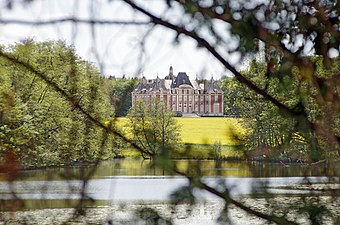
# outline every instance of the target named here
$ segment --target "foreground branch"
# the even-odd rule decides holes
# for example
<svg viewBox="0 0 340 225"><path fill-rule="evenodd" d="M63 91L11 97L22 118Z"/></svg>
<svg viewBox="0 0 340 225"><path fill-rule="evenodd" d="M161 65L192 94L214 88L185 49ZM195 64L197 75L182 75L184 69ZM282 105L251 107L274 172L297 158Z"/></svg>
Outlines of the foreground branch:
<svg viewBox="0 0 340 225"><path fill-rule="evenodd" d="M103 122L101 122L94 117L88 112L80 105L78 100L73 96L68 93L57 85L58 84L54 82L49 79L48 79L47 75L42 72L39 71L33 67L33 66L26 62L22 61L11 55L7 53L2 50L0 50L0 57L2 57L17 65L26 69L36 75L44 81L48 85L53 88L53 90L60 94L64 98L76 109L80 111L87 119L97 126L103 129L108 133L110 133L120 138L124 141L129 144L137 150L145 154L147 154L146 150L143 149L118 131L114 129L110 126L106 126Z"/></svg>
<svg viewBox="0 0 340 225"><path fill-rule="evenodd" d="M294 110L295 109L290 108L266 92L266 91L261 89L244 76L239 72L220 54L217 51L208 41L201 37L194 31L190 31L183 27L169 22L162 19L154 15L143 8L137 5L131 0L122 0L130 5L133 9L137 10L142 13L149 17L152 23L160 25L170 29L177 32L177 34L183 34L197 41L199 45L204 47L219 61L223 64L223 66L233 73L236 78L240 83L244 84L254 91L258 94L262 96L266 99L271 102L279 108L283 110L289 114L294 116L298 116L302 113Z"/></svg>
<svg viewBox="0 0 340 225"><path fill-rule="evenodd" d="M133 21L113 20L100 20L86 19L82 19L74 17L66 17L64 18L47 20L31 21L16 19L10 19L8 20L4 19L0 19L0 24L9 24L26 25L39 26L43 26L69 22L74 23L92 24L95 25L146 25L150 23L147 21Z"/></svg>
<svg viewBox="0 0 340 225"><path fill-rule="evenodd" d="M228 195L227 195L208 185L201 181L197 184L196 182L193 182L194 178L195 177L189 176L187 174L180 171L176 170L176 173L186 177L191 183L195 183L196 187L207 191L221 198L225 201L232 204L248 213L256 216L265 220L279 224L292 225L296 225L298 224L294 222L287 219L283 217L279 217L274 215L268 215L259 211L257 211L251 208L240 202L235 200Z"/></svg>

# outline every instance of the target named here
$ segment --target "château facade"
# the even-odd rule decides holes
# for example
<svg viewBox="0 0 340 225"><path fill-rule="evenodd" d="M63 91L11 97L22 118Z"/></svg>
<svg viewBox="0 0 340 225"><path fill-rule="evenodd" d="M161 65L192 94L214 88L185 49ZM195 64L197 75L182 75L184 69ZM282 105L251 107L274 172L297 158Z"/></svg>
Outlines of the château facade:
<svg viewBox="0 0 340 225"><path fill-rule="evenodd" d="M163 79L158 78L147 80L144 76L135 90L132 93L132 105L133 105L140 100L147 102L153 98L164 102L165 106L171 108L172 111L177 114L196 114L200 116L223 116L224 107L223 104L223 92L218 86L216 81L211 78L211 80L190 80L185 72L179 72L176 77L173 73L173 68L170 66L169 74Z"/></svg>

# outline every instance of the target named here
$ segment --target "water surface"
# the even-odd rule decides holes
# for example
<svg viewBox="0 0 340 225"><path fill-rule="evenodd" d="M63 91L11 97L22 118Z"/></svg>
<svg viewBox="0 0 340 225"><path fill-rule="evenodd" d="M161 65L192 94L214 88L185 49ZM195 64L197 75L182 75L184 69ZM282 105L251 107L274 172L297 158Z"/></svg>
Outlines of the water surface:
<svg viewBox="0 0 340 225"><path fill-rule="evenodd" d="M76 200L81 198L81 191L84 184L86 184L85 198L91 203L105 205L117 202L142 201L166 201L175 190L189 184L186 178L170 174L161 168L154 167L151 161L126 159L103 162L97 168L89 167L53 168L37 170L25 170L13 183L0 182L0 198L7 201L16 198L25 199L30 208L69 207L73 206L72 201L76 205ZM330 182L326 176L327 170L322 165L310 166L295 164L286 165L277 163L233 162L227 162L183 160L175 161L177 169L191 173L196 171L195 167L199 166L204 181L210 185L215 187L222 184L229 188L232 195L249 195L254 189L261 190L262 185L269 187L268 192L283 194L297 194L305 192L284 188L298 185L308 177L308 182L321 183ZM201 199L210 200L218 200L216 197L206 192L196 190L195 194ZM338 165L335 171L339 171ZM84 179L88 181L84 183Z"/></svg>

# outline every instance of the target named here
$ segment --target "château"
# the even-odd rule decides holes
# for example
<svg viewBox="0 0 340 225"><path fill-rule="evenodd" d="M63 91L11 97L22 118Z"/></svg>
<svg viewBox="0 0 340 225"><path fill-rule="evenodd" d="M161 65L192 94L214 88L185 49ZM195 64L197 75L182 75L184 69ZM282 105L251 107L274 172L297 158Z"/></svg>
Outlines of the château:
<svg viewBox="0 0 340 225"><path fill-rule="evenodd" d="M133 105L140 100L147 102L153 98L158 100L164 102L165 106L170 108L176 115L194 114L201 116L223 116L223 92L219 87L216 81L212 78L209 80L190 80L188 76L185 72L179 72L176 77L173 73L172 65L169 70L169 74L163 79L159 79L158 74L156 79L147 79L143 77L137 87L132 93L132 105Z"/></svg>

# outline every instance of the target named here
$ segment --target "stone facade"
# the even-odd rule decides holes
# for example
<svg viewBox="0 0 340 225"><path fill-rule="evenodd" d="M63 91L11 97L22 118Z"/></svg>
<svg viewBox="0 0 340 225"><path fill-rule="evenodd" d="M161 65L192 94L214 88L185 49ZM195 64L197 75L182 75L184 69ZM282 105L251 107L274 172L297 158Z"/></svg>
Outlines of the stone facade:
<svg viewBox="0 0 340 225"><path fill-rule="evenodd" d="M223 104L223 93L218 86L216 81L211 78L211 80L190 80L185 72L179 72L177 76L173 75L173 68L170 66L169 74L163 79L158 78L148 80L143 77L137 88L132 93L132 106L137 100L149 101L153 98L164 102L165 106L171 108L174 113L187 114L196 114L200 116L223 116L224 107Z"/></svg>

